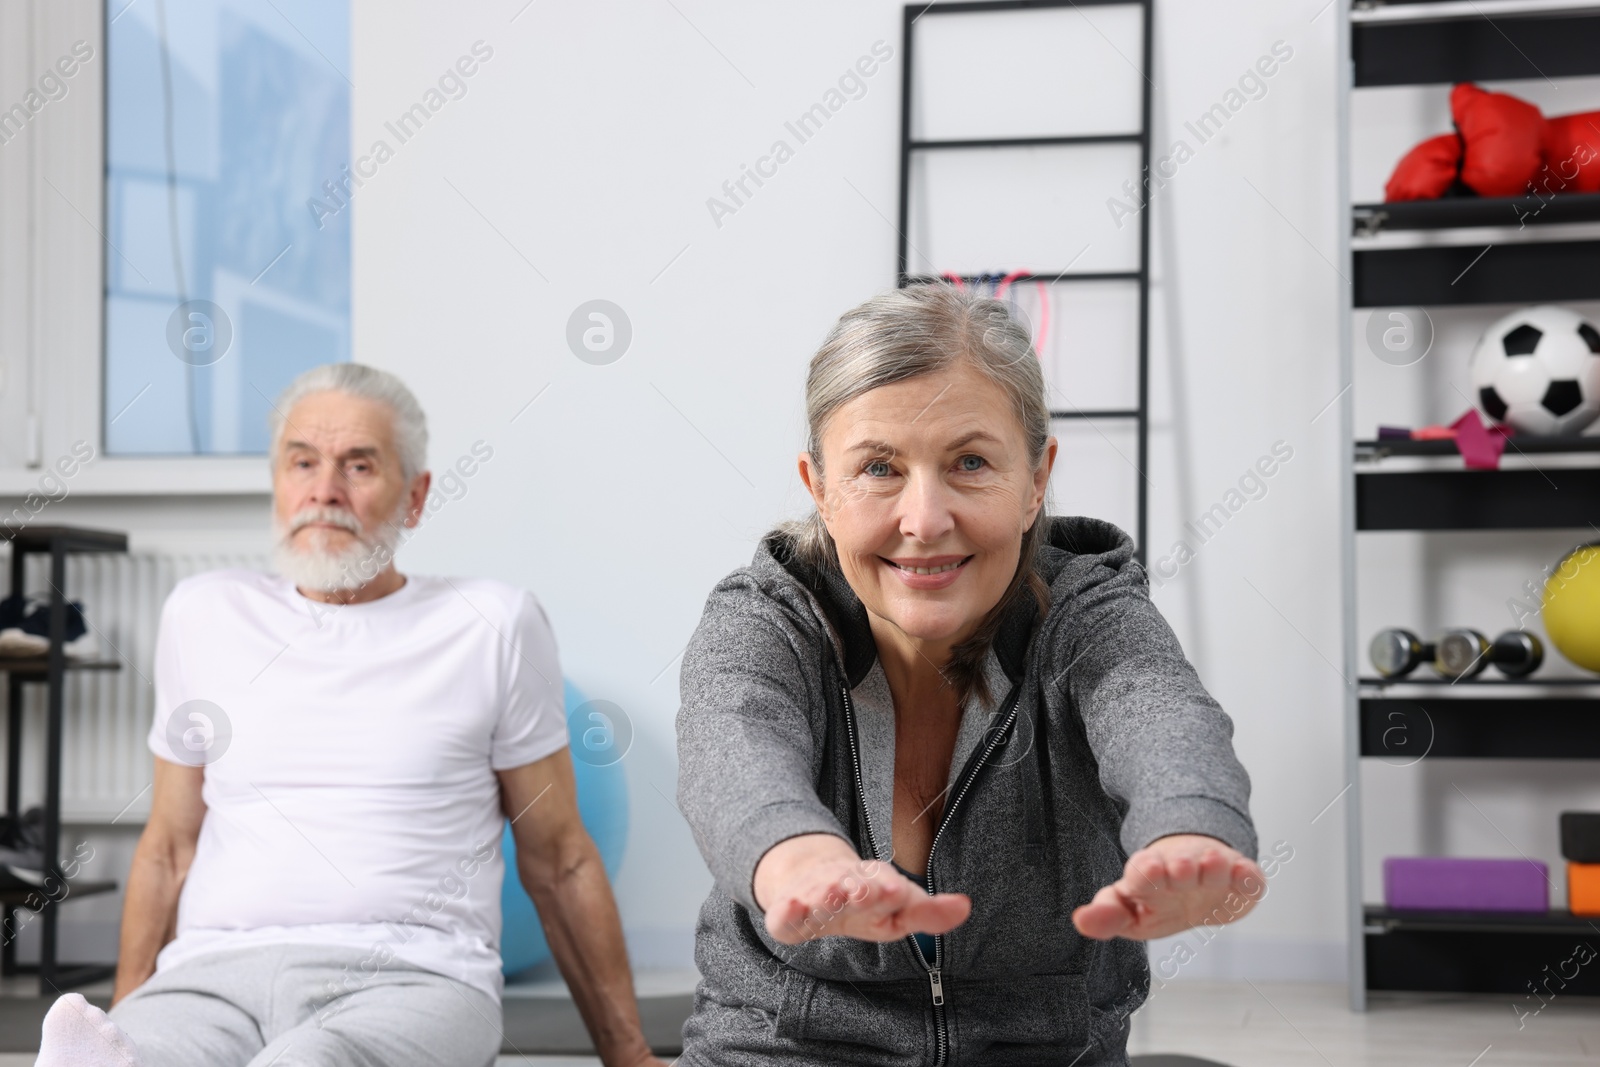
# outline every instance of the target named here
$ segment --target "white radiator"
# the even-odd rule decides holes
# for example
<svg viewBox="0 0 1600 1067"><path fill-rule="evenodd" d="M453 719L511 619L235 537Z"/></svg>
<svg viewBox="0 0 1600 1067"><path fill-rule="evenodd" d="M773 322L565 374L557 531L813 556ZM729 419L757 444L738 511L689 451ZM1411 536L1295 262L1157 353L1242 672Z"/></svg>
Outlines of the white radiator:
<svg viewBox="0 0 1600 1067"><path fill-rule="evenodd" d="M65 690L61 806L64 820L86 823L140 823L148 813L152 758L144 742L153 716L153 656L161 606L176 582L195 573L230 567L270 569L264 556L238 555L128 553L68 557L66 596L82 603L86 620L99 645L99 658L118 661L119 671L69 670ZM24 687L23 807L41 801L44 784L46 686L30 683ZM25 585L29 595L48 595L48 556L29 556Z"/></svg>

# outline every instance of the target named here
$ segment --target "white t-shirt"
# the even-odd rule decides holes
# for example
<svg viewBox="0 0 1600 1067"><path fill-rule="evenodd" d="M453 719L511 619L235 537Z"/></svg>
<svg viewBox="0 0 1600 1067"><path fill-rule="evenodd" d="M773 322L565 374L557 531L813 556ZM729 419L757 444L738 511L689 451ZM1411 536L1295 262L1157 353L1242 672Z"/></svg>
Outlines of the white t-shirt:
<svg viewBox="0 0 1600 1067"><path fill-rule="evenodd" d="M212 950L264 944L320 943L368 950L345 980L351 992L393 958L448 976L501 996L500 954L503 817L495 772L535 762L567 745L562 679L554 634L535 597L498 581L409 577L399 591L370 603L335 607L306 599L286 579L251 571L226 569L181 581L164 604L156 648L155 715L148 744L157 757L204 768L205 815L178 907L176 937L158 955L158 971Z"/></svg>

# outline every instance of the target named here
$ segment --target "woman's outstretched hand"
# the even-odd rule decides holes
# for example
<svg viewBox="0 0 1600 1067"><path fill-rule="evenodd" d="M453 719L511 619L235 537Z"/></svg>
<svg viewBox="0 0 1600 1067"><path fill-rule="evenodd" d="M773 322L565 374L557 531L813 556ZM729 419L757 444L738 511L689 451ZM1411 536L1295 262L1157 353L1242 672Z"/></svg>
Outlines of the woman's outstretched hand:
<svg viewBox="0 0 1600 1067"><path fill-rule="evenodd" d="M832 834L807 834L788 839L769 849L757 865L753 886L757 904L763 909L768 933L780 943L797 944L818 937L839 935L880 942L897 940L915 932L942 934L967 920L972 904L965 894L943 893L931 895L888 863L861 859L845 840Z"/></svg>
<svg viewBox="0 0 1600 1067"><path fill-rule="evenodd" d="M1215 838L1196 834L1179 834L1162 837L1130 856L1121 879L1101 889L1090 902L1073 910L1073 924L1084 935L1101 941L1119 937L1144 940L1172 935L1205 922L1216 924L1234 921L1251 911L1266 890L1266 878L1256 862Z"/></svg>

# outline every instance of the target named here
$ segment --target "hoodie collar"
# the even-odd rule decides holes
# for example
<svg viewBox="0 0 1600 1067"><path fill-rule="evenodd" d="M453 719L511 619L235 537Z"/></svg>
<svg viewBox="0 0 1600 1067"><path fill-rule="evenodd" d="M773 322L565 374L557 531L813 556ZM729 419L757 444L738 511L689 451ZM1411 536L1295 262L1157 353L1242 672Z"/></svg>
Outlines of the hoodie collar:
<svg viewBox="0 0 1600 1067"><path fill-rule="evenodd" d="M757 551L754 564L780 567L810 594L839 643L849 687L857 687L878 658L872 634L867 611L840 569L810 566L795 557L790 539L779 529L764 537ZM1132 558L1132 541L1125 532L1107 521L1080 516L1050 516L1050 529L1036 556L1036 569L1042 579L1052 587L1073 555L1107 554L1107 562L1118 568ZM1024 674L1028 648L1039 619L1035 598L1024 588L1006 609L994 643L996 657L1012 683ZM1059 604L1061 597L1053 595L1052 610Z"/></svg>

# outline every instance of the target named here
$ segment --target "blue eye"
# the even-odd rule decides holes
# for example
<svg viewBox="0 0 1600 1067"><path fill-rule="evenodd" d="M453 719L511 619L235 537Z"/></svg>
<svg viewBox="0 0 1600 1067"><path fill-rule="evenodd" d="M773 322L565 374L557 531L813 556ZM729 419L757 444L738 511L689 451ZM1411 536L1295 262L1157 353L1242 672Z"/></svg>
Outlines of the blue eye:
<svg viewBox="0 0 1600 1067"><path fill-rule="evenodd" d="M970 454L964 456L958 461L961 465L962 470L968 472L973 472L982 469L982 466L986 465L986 461L980 456ZM969 461L974 461L975 465L968 462Z"/></svg>
<svg viewBox="0 0 1600 1067"><path fill-rule="evenodd" d="M864 467L864 472L874 477L881 477L887 475L889 471L887 462L882 460L875 460L870 462Z"/></svg>

